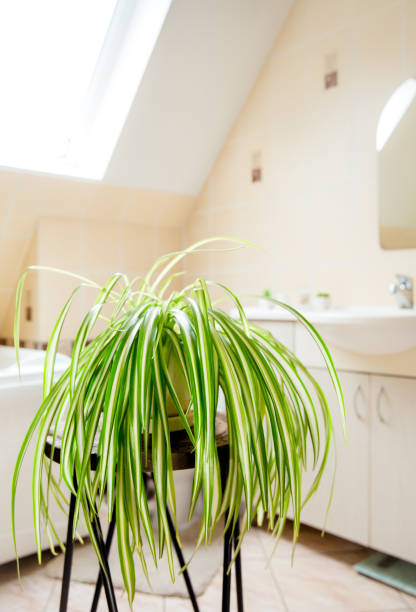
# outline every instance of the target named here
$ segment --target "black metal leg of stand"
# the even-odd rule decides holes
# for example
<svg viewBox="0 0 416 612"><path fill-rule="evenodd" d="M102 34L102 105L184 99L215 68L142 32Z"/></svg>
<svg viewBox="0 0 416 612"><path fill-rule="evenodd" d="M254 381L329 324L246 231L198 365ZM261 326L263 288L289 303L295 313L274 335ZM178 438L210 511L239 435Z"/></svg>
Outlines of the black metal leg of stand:
<svg viewBox="0 0 416 612"><path fill-rule="evenodd" d="M230 612L230 601L231 579L231 569L228 573L228 568L231 562L232 554L232 521L224 534L223 571L222 605L222 612ZM221 482L222 490L224 493L228 469L228 456L226 460L221 460ZM228 511L225 515L225 522L227 521L228 515Z"/></svg>
<svg viewBox="0 0 416 612"><path fill-rule="evenodd" d="M100 573L106 596L108 608L110 612L117 612L118 610L110 571L107 556L106 545L104 542L100 521L98 515L96 515L92 523L93 531L95 537L98 543L103 563L103 569L102 567ZM97 597L97 604L100 592L99 594L98 590ZM115 514L113 514L113 520L115 523ZM111 522L109 528L111 528ZM95 594L94 599L95 601Z"/></svg>
<svg viewBox="0 0 416 612"><path fill-rule="evenodd" d="M243 596L242 579L241 556L241 548L235 560L236 580L237 607L238 612L243 612L244 609L243 604ZM240 528L239 519L238 519L235 526L234 535L234 549L235 551L238 545L238 540L240 533Z"/></svg>
<svg viewBox="0 0 416 612"><path fill-rule="evenodd" d="M76 497L71 493L70 501L66 543L63 576L62 580L60 604L59 612L66 612L67 610L72 564L73 544L73 539L72 534Z"/></svg>
<svg viewBox="0 0 416 612"><path fill-rule="evenodd" d="M175 551L179 561L181 568L185 566L185 561L183 556L182 551L176 537L175 528L168 508L166 512L170 534L174 545ZM199 612L199 610L196 598L190 578L186 568L182 573L192 605L194 612Z"/></svg>
<svg viewBox="0 0 416 612"><path fill-rule="evenodd" d="M96 612L100 596L103 583L104 574L102 568L100 569L96 584L93 601L91 607L91 612ZM115 503L114 503L112 519L111 520L108 530L105 543L105 553L107 560L110 552L113 537L115 528Z"/></svg>

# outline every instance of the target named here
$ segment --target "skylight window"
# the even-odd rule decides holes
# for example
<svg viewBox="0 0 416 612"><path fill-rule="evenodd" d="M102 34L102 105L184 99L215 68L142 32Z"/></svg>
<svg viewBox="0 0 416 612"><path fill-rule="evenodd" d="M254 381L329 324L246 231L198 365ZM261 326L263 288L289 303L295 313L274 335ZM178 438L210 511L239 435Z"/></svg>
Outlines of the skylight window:
<svg viewBox="0 0 416 612"><path fill-rule="evenodd" d="M167 13L171 0L42 0L10 0L0 3L0 165L10 167L97 179L102 179Z"/></svg>

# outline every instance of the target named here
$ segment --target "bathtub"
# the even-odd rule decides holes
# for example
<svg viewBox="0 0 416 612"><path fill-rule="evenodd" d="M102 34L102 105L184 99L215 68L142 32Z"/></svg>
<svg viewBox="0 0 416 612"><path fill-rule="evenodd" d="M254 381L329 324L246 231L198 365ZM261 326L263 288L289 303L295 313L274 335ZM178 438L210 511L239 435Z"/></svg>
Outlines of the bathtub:
<svg viewBox="0 0 416 612"><path fill-rule="evenodd" d="M30 349L20 349L21 377L19 377L14 348L0 346L0 490L1 494L0 511L0 564L15 559L11 533L10 505L12 476L18 452L28 427L41 403L42 393L42 380L45 351ZM24 460L20 474L16 500L16 522L18 553L23 556L34 553L36 549L33 531L31 488L31 478L33 451L33 444ZM55 373L58 378L70 363L69 358L59 354L56 361ZM60 511L56 516L56 522L61 538L66 533L66 516ZM44 547L48 547L47 540Z"/></svg>
<svg viewBox="0 0 416 612"><path fill-rule="evenodd" d="M27 430L41 402L42 392L42 380L45 352L32 349L20 349L21 377L19 377L14 348L0 346L0 489L1 493L0 512L0 564L16 559L11 534L10 501L12 476L17 456ZM32 465L34 445L32 444L24 460L19 478L16 500L16 529L18 553L20 557L35 553L36 549L34 537L32 513ZM174 476L177 506L177 520L179 529L186 528L193 480L193 469L174 472ZM52 514L61 539L65 539L67 517L59 511ZM57 354L55 372L56 378L68 367L70 360L68 356ZM199 521L202 516L202 505L199 499L193 520ZM221 392L218 409L224 411L224 399ZM48 548L48 543L45 538L44 548Z"/></svg>

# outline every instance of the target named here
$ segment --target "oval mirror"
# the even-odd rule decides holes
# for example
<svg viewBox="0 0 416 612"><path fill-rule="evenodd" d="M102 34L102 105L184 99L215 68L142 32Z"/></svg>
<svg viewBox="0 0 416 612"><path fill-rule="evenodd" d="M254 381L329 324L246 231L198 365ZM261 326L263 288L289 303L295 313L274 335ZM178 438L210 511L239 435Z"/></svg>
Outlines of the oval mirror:
<svg viewBox="0 0 416 612"><path fill-rule="evenodd" d="M409 78L397 88L385 105L379 119L377 128L376 141L378 168L379 217L381 247L387 249L416 248L416 79Z"/></svg>

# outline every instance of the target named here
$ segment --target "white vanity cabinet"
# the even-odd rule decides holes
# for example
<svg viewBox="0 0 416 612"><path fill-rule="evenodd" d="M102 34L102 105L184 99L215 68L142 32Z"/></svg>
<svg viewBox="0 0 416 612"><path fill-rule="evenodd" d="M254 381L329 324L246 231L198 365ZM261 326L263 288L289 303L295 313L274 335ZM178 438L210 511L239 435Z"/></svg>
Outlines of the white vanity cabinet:
<svg viewBox="0 0 416 612"><path fill-rule="evenodd" d="M344 355L341 363L336 362L345 400L347 423L347 443L344 440L335 393L328 373L324 366L322 357L308 332L301 326L293 322L258 320L258 324L269 329L301 359L321 386L328 399L334 418L337 461L334 495L326 525L326 531L403 559L416 563L416 377L373 373L371 365L376 363L379 373L383 363L382 355L376 362L365 356L352 353ZM302 521L321 530L323 526L332 482L332 455L328 462L328 468L317 491L302 511ZM312 473L306 472L304 479L303 495L313 480Z"/></svg>
<svg viewBox="0 0 416 612"><path fill-rule="evenodd" d="M371 376L371 399L372 423L370 454L371 475L370 498L370 522L369 545L376 549L416 563L416 386L416 379L385 376Z"/></svg>
<svg viewBox="0 0 416 612"><path fill-rule="evenodd" d="M322 530L328 505L333 478L334 451L336 447L337 465L335 476L334 493L326 525L327 531L367 546L369 537L369 498L368 494L370 483L369 467L370 451L369 376L365 374L341 372L340 377L345 400L347 423L347 443L344 437L337 401L328 372L322 369L310 368L311 373L317 381L326 395L333 416L335 445L332 449L322 481L318 490L305 506L302 512L302 521ZM307 473L304 478L303 494L305 494L313 480L313 473Z"/></svg>
<svg viewBox="0 0 416 612"><path fill-rule="evenodd" d="M345 442L338 418L336 400L327 371L319 368L309 368L312 374L321 386L329 401L334 417L334 429L337 452L337 465L334 494L326 525L326 531L403 559L416 563L416 379L339 371L345 401L347 424L347 442ZM328 469L317 492L306 505L302 514L302 521L319 529L323 527L332 479L332 456L328 463ZM305 476L305 487L312 482L312 477L308 472Z"/></svg>

